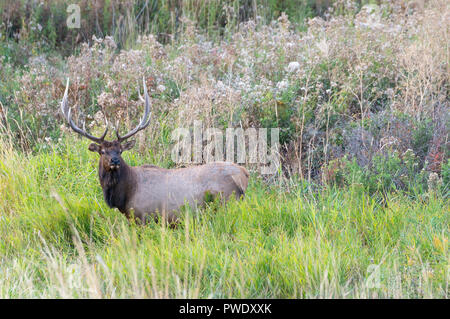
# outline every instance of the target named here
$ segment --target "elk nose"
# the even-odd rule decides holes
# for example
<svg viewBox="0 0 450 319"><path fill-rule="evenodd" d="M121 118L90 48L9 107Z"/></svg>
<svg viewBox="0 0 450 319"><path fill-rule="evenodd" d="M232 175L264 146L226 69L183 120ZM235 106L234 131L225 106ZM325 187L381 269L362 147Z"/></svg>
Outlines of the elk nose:
<svg viewBox="0 0 450 319"><path fill-rule="evenodd" d="M111 165L120 165L120 159L118 158L112 158L111 161Z"/></svg>

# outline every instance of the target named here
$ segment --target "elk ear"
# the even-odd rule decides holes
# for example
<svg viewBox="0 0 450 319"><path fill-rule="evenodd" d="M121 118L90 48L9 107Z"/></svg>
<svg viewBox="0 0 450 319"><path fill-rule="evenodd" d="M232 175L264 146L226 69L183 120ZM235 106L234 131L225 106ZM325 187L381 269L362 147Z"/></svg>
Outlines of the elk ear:
<svg viewBox="0 0 450 319"><path fill-rule="evenodd" d="M99 154L101 149L100 145L93 143L91 143L88 148L90 150L88 151L94 152L98 152Z"/></svg>
<svg viewBox="0 0 450 319"><path fill-rule="evenodd" d="M129 141L125 143L121 146L123 152L124 151L129 150L134 147L135 143L135 140L130 140L132 141Z"/></svg>

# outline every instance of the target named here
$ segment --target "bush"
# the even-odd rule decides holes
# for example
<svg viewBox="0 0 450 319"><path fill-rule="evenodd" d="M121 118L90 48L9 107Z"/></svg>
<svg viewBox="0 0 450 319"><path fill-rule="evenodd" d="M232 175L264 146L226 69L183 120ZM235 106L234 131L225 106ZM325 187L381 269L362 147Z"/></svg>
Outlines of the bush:
<svg viewBox="0 0 450 319"><path fill-rule="evenodd" d="M443 19L441 28L436 28L433 21L448 11L448 5L443 0L435 0L427 6L406 8L387 2L371 6L343 8L341 3L334 3L331 10L322 17L309 18L306 30L299 30L286 14L280 13L277 19L267 24L260 20L249 20L236 26L233 32L212 42L208 32L186 14L176 40L162 44L155 35L136 35L136 41L126 49L112 36L98 37L94 35L90 41L77 46L77 51L65 59L55 56L33 54L22 69L15 69L8 58L3 58L1 77L9 80L0 82L0 100L7 115L6 123L19 146L29 150L57 141L61 134L62 118L58 109L67 76L71 79L69 102L74 108L74 119L86 122L87 127L95 131L103 124L102 114L128 128L137 121L141 106L138 96L141 79L144 74L152 97L154 121L150 129L139 135L139 149L169 157L167 133L178 127L190 127L195 120L202 120L206 127L281 127L280 138L284 172L288 175L296 175L318 182L329 164L346 155L363 169L379 171L380 177L370 188L407 189L404 169L396 166L404 164L402 155L411 148L418 164L416 173L423 169L441 174L441 167L449 156L444 144L448 137L448 98L446 82L447 72L442 33L449 21ZM24 30L23 43L37 44ZM41 19L46 9L34 14ZM112 2L105 2L105 6L114 6ZM423 50L413 49L417 43ZM197 13L199 19L207 12ZM430 83L425 88L419 83Z"/></svg>

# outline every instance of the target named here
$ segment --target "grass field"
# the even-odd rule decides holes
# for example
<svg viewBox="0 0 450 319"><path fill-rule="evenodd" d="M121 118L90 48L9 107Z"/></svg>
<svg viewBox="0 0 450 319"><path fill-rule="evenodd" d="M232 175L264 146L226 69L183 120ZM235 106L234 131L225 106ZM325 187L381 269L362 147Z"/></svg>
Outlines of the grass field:
<svg viewBox="0 0 450 319"><path fill-rule="evenodd" d="M445 0L201 0L71 1L79 10L80 26L72 28L67 20L72 16L66 1L9 0L0 2L0 298L48 298L52 297L115 298L141 297L164 298L449 298L450 178L450 2ZM212 127L223 133L230 128L248 132L279 129L279 162L275 175L265 175L258 169L264 166L265 142L258 142L259 163L250 158L251 137L236 140L236 144L249 152L239 161L252 173L245 199L222 204L214 201L198 211L184 208L179 226L173 229L154 222L140 227L106 205L98 179L98 155L88 151L89 140L79 138L68 126L59 106L69 78L68 101L74 121L94 135L104 130L106 116L110 127L129 132L138 122L144 107L139 97L145 80L151 100L151 124L136 135L136 148L123 154L129 165L152 164L167 168L191 164L176 162L173 133L180 128L194 131L197 122L205 132ZM267 145L277 139L270 134Z"/></svg>
<svg viewBox="0 0 450 319"><path fill-rule="evenodd" d="M175 230L153 222L145 227L129 223L118 211L106 207L97 178L97 156L87 150L87 142L69 138L51 151L34 155L25 155L14 150L8 142L2 141L0 155L0 294L0 298L41 297L188 297L276 298L317 297L419 297L448 298L449 272L449 255L448 242L450 221L448 201L433 192L416 199L396 192L385 200L378 196L369 196L356 184L347 189L326 188L316 192L305 183L289 181L269 186L253 175L245 200L229 202L225 208L214 202L208 208L195 212L187 210L179 226ZM144 163L147 159L130 152L124 157L132 166Z"/></svg>

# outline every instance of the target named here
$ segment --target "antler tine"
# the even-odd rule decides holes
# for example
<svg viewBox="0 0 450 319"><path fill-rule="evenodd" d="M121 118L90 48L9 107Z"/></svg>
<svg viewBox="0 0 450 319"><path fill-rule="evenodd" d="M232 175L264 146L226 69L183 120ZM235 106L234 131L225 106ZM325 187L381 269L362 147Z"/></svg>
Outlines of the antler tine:
<svg viewBox="0 0 450 319"><path fill-rule="evenodd" d="M140 90L138 89L138 95L139 99L141 102L145 102L145 101L141 94L140 95ZM138 84L138 88L139 88L139 82Z"/></svg>
<svg viewBox="0 0 450 319"><path fill-rule="evenodd" d="M67 78L67 82L65 91L63 99L61 103L61 110L63 114L68 122L71 128L77 133L97 143L102 143L104 140L108 131L108 123L106 117L105 118L106 129L102 136L99 138L96 137L91 135L84 130L86 129L80 129L73 121L71 118L71 113L72 109L68 106L68 96L69 82L69 78ZM83 128L86 126L83 123Z"/></svg>
<svg viewBox="0 0 450 319"><path fill-rule="evenodd" d="M145 129L150 123L151 119L150 103L150 99L148 95L147 88L145 81L145 79L143 76L144 97L143 99L145 103L144 115L143 116L140 120L139 124L132 130L123 136L121 137L118 132L118 130L116 130L117 139L120 141L123 141L134 135L141 130ZM139 94L140 99L142 99L141 95L140 97L140 91Z"/></svg>

